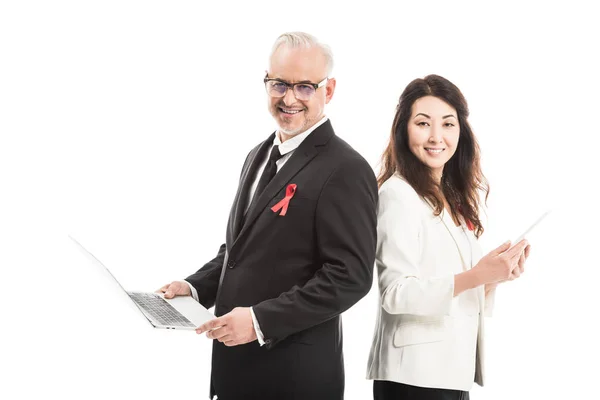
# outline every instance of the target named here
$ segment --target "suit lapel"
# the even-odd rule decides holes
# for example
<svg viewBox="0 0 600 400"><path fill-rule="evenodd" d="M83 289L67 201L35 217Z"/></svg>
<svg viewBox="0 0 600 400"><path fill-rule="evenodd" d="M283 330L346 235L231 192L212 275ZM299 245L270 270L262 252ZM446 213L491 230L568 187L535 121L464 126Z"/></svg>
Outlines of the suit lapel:
<svg viewBox="0 0 600 400"><path fill-rule="evenodd" d="M273 142L274 132L269 138L259 145L251 155L246 168L242 173L240 181L233 205L232 213L230 217L230 222L228 231L229 235L227 239L227 243L233 243L239 234L242 227L242 223L248 199L250 189L256 177L257 170L264 159L266 153Z"/></svg>
<svg viewBox="0 0 600 400"><path fill-rule="evenodd" d="M327 120L307 137L293 153L291 157L277 173L273 179L266 187L260 197L256 199L247 213L244 224L236 239L240 237L254 222L268 204L287 183L307 164L319 153L321 147L326 144L333 135L333 130L330 121ZM253 175L249 175L250 181Z"/></svg>

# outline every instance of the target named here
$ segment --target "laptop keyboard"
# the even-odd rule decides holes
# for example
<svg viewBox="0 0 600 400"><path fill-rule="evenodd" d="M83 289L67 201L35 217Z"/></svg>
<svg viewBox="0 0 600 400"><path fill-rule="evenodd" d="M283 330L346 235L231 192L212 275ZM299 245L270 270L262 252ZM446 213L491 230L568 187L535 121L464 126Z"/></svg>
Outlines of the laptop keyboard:
<svg viewBox="0 0 600 400"><path fill-rule="evenodd" d="M158 295L147 293L129 293L130 297L145 311L155 319L160 325L188 327L194 327L194 325L186 318L182 315L170 304Z"/></svg>

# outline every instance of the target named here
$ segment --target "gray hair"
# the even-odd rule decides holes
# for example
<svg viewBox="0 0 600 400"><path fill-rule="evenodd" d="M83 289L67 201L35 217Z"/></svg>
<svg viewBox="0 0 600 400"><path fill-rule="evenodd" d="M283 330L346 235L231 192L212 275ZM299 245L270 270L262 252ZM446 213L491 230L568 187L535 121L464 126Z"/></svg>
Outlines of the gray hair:
<svg viewBox="0 0 600 400"><path fill-rule="evenodd" d="M320 49L326 60L327 76L330 77L333 69L333 54L331 48L327 45L318 41L314 36L304 32L288 32L279 36L273 45L269 59L271 59L274 53L278 50L280 46L284 45L290 48L309 48L316 47Z"/></svg>

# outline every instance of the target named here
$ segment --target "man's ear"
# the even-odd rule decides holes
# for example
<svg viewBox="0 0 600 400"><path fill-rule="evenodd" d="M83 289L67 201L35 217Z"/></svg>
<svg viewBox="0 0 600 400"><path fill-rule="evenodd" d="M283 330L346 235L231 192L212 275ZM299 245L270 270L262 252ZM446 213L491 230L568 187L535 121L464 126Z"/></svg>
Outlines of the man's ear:
<svg viewBox="0 0 600 400"><path fill-rule="evenodd" d="M333 96L335 89L336 85L336 81L335 78L329 78L326 84L326 99L325 103L328 104Z"/></svg>

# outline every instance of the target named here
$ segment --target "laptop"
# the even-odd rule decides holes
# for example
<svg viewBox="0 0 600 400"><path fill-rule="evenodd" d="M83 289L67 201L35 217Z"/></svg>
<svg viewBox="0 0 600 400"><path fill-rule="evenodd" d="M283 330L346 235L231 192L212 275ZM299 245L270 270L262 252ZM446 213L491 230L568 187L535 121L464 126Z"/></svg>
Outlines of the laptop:
<svg viewBox="0 0 600 400"><path fill-rule="evenodd" d="M150 292L127 292L107 267L103 264L74 238L69 236L76 245L96 267L105 270L119 287L134 303L142 314L154 328L185 330L194 330L199 326L208 321L215 318L215 316L190 296L179 296L172 299L165 299L162 294Z"/></svg>

